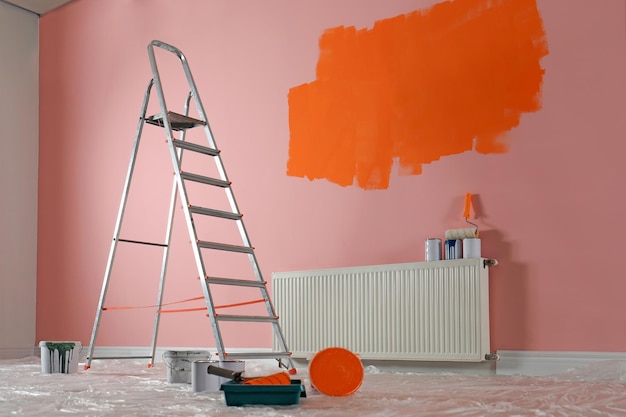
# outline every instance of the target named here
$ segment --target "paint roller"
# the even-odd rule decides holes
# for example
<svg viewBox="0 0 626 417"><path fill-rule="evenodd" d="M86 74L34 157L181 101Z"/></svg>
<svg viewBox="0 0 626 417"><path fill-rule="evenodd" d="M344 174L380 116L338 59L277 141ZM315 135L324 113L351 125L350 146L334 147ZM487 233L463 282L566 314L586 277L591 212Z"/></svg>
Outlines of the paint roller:
<svg viewBox="0 0 626 417"><path fill-rule="evenodd" d="M465 199L464 210L463 216L464 216L466 222L475 227L471 228L452 229L446 230L445 235L445 240L452 240L468 238L478 238L478 226L475 224L469 221L471 205L472 201L472 196L470 193L466 193Z"/></svg>
<svg viewBox="0 0 626 417"><path fill-rule="evenodd" d="M238 384L265 385L288 385L292 383L289 375L287 372L281 372L262 377L250 378L244 378L242 375L243 371L234 371L216 366L210 364L207 368L207 373L223 377L232 380Z"/></svg>

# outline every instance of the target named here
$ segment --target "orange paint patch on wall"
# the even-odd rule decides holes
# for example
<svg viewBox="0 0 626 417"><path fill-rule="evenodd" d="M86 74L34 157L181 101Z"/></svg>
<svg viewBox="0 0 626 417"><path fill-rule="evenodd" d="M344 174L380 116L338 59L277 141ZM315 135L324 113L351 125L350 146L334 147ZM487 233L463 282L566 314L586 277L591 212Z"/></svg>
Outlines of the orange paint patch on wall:
<svg viewBox="0 0 626 417"><path fill-rule="evenodd" d="M290 89L289 97L290 144L286 175L314 179L325 179L342 186L356 185L365 189L387 189L394 159L398 158L401 174L421 174L422 166L446 156L473 150L485 154L506 152L508 148L503 135L519 124L521 113L539 111L543 71L539 60L548 53L543 24L535 0L454 0L440 3L429 9L379 21L370 29L339 27L327 30L321 37L316 80Z"/></svg>

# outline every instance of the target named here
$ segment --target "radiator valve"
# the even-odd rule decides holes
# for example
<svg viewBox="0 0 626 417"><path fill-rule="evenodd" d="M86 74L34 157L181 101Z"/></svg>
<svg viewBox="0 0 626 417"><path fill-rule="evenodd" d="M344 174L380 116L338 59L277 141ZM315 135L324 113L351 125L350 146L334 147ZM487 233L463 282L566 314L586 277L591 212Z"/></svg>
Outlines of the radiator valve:
<svg viewBox="0 0 626 417"><path fill-rule="evenodd" d="M483 267L492 266L497 266L499 262L495 259L485 259L483 262Z"/></svg>

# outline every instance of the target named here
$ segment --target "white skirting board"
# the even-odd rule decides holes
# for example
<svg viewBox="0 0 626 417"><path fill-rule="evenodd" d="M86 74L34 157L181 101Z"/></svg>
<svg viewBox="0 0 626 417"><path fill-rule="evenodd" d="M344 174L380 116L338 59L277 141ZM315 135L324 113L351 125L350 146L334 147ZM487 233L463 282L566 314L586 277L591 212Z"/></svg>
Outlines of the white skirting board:
<svg viewBox="0 0 626 417"><path fill-rule="evenodd" d="M95 346L94 358L101 357L117 357L140 356L147 356L151 355L151 347L135 347L121 346L116 347L112 346ZM155 362L162 362L165 351L209 351L211 355L218 359L215 355L217 352L217 347L157 347L155 354ZM227 351L234 353L261 352L271 352L271 348L232 348ZM83 346L81 360L86 359L89 346ZM274 359L268 359L273 362L277 361Z"/></svg>
<svg viewBox="0 0 626 417"><path fill-rule="evenodd" d="M497 352L499 356L499 360L496 365L496 375L515 375L544 376L558 374L571 369L591 364L595 362L604 361L626 360L626 352L583 352L561 351L526 351L502 350Z"/></svg>
<svg viewBox="0 0 626 417"><path fill-rule="evenodd" d="M19 359L35 355L41 349L38 347L22 347L18 348L0 348L0 360L9 359Z"/></svg>
<svg viewBox="0 0 626 417"><path fill-rule="evenodd" d="M599 361L626 361L626 352L584 352L562 351L533 351L498 350L499 361L479 364L452 362L437 362L433 363L414 361L364 361L364 365L374 365L382 370L416 372L453 372L475 374L545 376L559 374L574 368L585 366ZM150 354L150 347L111 347L96 347L94 356L138 356ZM40 354L40 347L24 348L0 349L0 359L17 359ZM217 350L213 347L158 347L156 351L155 362L163 362L163 354L167 351L192 351L207 350L214 354ZM264 348L240 348L231 350L235 352L263 352ZM84 361L89 346L82 346L81 361ZM299 365L305 367L308 361L302 361ZM275 359L271 359L267 362L275 363Z"/></svg>

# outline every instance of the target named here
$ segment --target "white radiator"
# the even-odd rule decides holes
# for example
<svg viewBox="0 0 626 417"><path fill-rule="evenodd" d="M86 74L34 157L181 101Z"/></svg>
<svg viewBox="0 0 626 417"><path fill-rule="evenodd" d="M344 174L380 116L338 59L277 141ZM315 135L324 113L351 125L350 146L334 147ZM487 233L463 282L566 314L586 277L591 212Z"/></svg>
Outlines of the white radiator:
<svg viewBox="0 0 626 417"><path fill-rule="evenodd" d="M294 358L305 358L327 347L343 347L359 355L361 359L380 360L446 361L476 362L485 360L490 351L489 314L488 260L481 258L412 263L272 273L273 300L286 340Z"/></svg>

